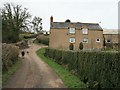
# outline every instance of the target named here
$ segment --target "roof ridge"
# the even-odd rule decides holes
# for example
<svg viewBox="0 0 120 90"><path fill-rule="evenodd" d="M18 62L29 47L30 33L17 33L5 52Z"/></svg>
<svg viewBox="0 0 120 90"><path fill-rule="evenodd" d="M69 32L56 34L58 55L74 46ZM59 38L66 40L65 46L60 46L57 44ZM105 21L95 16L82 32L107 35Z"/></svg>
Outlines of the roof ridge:
<svg viewBox="0 0 120 90"><path fill-rule="evenodd" d="M82 24L95 24L99 25L99 23L90 23L78 22L67 22L73 24L79 23ZM52 22L55 23L68 23L66 22Z"/></svg>

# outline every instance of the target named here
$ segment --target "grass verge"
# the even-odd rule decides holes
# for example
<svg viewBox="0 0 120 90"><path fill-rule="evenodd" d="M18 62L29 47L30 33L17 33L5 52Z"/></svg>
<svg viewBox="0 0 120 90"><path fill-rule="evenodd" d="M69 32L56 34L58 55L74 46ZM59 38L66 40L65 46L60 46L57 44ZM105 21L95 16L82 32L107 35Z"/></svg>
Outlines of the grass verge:
<svg viewBox="0 0 120 90"><path fill-rule="evenodd" d="M2 84L4 85L9 78L13 75L20 66L22 62L21 62L20 58L13 66L9 68L9 70L3 73L2 78Z"/></svg>
<svg viewBox="0 0 120 90"><path fill-rule="evenodd" d="M81 82L77 76L73 75L67 70L60 65L55 62L51 59L47 57L44 56L45 48L43 48L41 49L36 52L38 56L42 59L52 68L53 68L53 69L60 77L64 83L66 87L71 88L86 88L86 85L82 82Z"/></svg>

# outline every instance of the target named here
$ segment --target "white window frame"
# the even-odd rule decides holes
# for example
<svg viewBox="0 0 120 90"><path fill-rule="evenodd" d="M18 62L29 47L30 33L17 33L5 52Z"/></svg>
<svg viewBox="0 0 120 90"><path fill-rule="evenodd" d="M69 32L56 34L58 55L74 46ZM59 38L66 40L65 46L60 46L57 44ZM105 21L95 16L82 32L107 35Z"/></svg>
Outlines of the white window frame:
<svg viewBox="0 0 120 90"><path fill-rule="evenodd" d="M100 40L98 37L96 40L97 43L100 43ZM97 40L98 38L99 40L99 41Z"/></svg>
<svg viewBox="0 0 120 90"><path fill-rule="evenodd" d="M82 42L84 43L88 43L88 38L83 38ZM84 41L85 40L87 41Z"/></svg>
<svg viewBox="0 0 120 90"><path fill-rule="evenodd" d="M75 34L75 28L69 28L69 33L71 34Z"/></svg>
<svg viewBox="0 0 120 90"><path fill-rule="evenodd" d="M69 37L69 42L71 43L75 43L75 38L71 37L70 39Z"/></svg>
<svg viewBox="0 0 120 90"><path fill-rule="evenodd" d="M82 34L88 34L88 28L82 28Z"/></svg>

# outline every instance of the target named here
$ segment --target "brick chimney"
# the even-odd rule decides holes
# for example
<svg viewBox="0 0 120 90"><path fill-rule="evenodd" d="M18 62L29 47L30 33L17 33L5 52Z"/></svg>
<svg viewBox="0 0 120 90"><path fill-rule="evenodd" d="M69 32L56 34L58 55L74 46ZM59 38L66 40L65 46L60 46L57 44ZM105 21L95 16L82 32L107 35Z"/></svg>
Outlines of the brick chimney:
<svg viewBox="0 0 120 90"><path fill-rule="evenodd" d="M54 22L53 21L53 16L51 16L50 19L50 23Z"/></svg>

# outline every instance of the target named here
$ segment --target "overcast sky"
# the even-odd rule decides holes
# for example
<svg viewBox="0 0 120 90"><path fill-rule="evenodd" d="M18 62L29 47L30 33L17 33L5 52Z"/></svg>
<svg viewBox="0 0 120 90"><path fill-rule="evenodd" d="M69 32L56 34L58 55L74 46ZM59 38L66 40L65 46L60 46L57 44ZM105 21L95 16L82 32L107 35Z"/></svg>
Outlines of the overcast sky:
<svg viewBox="0 0 120 90"><path fill-rule="evenodd" d="M3 3L10 2L17 4L19 4L26 8L28 8L29 12L34 16L38 16L42 18L43 19L42 21L43 25L43 29L49 31L50 23L50 16L52 15L55 22L63 22L67 19L69 19L73 22L78 22L93 23L97 23L101 22L100 25L102 28L111 29L117 29L118 27L118 1L120 0L28 0L4 0L4 2L1 0L0 2L0 6L4 5L3 4Z"/></svg>

